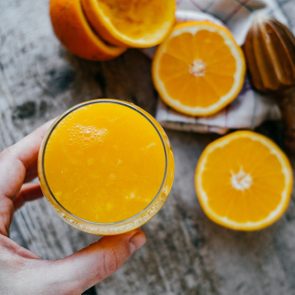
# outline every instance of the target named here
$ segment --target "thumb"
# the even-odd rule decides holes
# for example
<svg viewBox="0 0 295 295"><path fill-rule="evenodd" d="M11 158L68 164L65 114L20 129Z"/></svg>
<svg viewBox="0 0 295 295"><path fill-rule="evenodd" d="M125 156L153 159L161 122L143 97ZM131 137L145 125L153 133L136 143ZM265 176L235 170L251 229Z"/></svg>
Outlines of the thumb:
<svg viewBox="0 0 295 295"><path fill-rule="evenodd" d="M114 236L104 237L97 242L66 258L56 261L51 264L54 281L58 280L58 284L61 284L60 288L70 290L72 294L80 294L87 289L106 278L114 272L138 249L143 246L146 241L144 233L140 230L135 230L125 234Z"/></svg>

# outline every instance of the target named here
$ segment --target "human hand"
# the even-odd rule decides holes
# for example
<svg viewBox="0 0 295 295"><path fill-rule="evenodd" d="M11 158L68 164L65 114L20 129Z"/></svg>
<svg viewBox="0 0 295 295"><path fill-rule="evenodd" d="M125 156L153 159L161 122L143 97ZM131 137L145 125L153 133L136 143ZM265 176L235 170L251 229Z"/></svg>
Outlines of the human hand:
<svg viewBox="0 0 295 295"><path fill-rule="evenodd" d="M54 294L65 295L71 295L80 294L93 285L102 280L114 272L138 249L145 243L145 235L140 229L124 234L111 237L104 237L93 244L66 258L54 261L44 260L33 253L17 244L8 237L10 225L14 211L26 202L42 196L39 184L28 183L37 176L37 161L39 148L43 137L49 126L49 122L15 144L0 153L0 295L33 295L37 294L48 295Z"/></svg>

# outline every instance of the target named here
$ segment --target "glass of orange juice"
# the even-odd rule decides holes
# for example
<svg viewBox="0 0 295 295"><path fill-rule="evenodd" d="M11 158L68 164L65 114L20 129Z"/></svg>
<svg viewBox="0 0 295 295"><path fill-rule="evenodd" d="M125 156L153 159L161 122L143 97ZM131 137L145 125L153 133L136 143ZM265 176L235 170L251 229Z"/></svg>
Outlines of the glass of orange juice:
<svg viewBox="0 0 295 295"><path fill-rule="evenodd" d="M126 232L136 228L144 224L158 212L164 204L172 187L174 175L174 162L173 155L167 135L158 122L148 113L134 104L114 99L97 99L76 105L58 118L53 124L44 139L39 153L38 170L42 191L58 213L66 222L83 231L101 235L111 235Z"/></svg>

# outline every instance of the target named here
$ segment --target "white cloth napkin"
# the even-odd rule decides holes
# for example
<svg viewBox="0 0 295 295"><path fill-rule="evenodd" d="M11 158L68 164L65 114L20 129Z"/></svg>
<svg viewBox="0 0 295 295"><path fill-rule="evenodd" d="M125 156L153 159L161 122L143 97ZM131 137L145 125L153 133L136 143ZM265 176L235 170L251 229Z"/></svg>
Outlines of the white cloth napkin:
<svg viewBox="0 0 295 295"><path fill-rule="evenodd" d="M157 120L165 127L169 129L198 132L204 133L211 132L222 134L226 133L230 129L252 129L256 127L266 120L276 120L280 118L280 111L276 104L270 98L257 93L252 88L247 78L240 94L234 102L216 115L204 118L195 118L186 116L176 112L159 100L156 113ZM178 0L176 17L180 21L206 19L226 25L231 31L239 44L242 45L254 14L257 13L273 15L282 22L288 25L295 31L295 24L291 24L295 10L295 0L286 0L282 1L272 0L265 1L261 0ZM153 50L149 50L145 52L152 57Z"/></svg>

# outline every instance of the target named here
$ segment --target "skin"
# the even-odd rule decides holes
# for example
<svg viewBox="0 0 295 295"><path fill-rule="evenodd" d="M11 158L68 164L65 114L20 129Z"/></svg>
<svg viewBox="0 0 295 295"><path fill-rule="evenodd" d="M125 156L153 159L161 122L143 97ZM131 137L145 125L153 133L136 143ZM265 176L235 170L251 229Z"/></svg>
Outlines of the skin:
<svg viewBox="0 0 295 295"><path fill-rule="evenodd" d="M51 261L42 259L30 251L17 244L9 238L9 229L14 211L22 206L25 202L34 200L42 196L42 192L38 183L30 183L37 175L37 160L39 148L45 133L51 122L44 125L14 145L6 149L0 153L0 294L4 295L33 294L49 295L53 294L70 295L80 294L90 287L106 278L114 272L138 249L143 246L146 240L144 233L138 229L125 234L109 237L105 237L72 255L56 261Z"/></svg>

